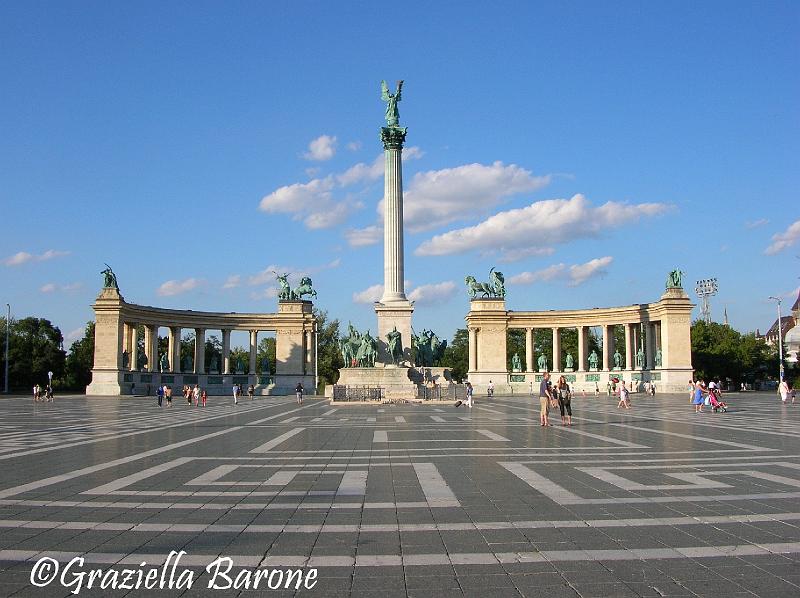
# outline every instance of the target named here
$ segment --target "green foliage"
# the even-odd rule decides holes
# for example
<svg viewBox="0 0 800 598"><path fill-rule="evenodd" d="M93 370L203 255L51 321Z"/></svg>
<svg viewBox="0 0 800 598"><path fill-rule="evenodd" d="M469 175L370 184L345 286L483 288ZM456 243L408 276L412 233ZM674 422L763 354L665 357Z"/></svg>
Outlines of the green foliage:
<svg viewBox="0 0 800 598"><path fill-rule="evenodd" d="M48 381L47 371L52 371L54 381L61 379L64 373L66 354L62 348L63 338L61 331L46 319L29 317L19 320L12 320L10 325L9 360L9 374L10 388L19 389L31 389L36 382L44 386ZM5 344L5 319L0 331ZM3 370L6 364L2 363Z"/></svg>
<svg viewBox="0 0 800 598"><path fill-rule="evenodd" d="M86 387L91 381L91 370L93 366L95 337L95 321L89 321L86 326L84 337L72 343L65 362L65 372L63 380L63 387L68 389L84 391Z"/></svg>
<svg viewBox="0 0 800 598"><path fill-rule="evenodd" d="M466 376L469 366L468 331L464 328L460 328L455 331L452 341L448 343L441 361L441 366L451 368L453 380L463 380Z"/></svg>
<svg viewBox="0 0 800 598"><path fill-rule="evenodd" d="M317 361L318 383L317 392L321 394L324 390L325 385L333 385L338 379L338 371L344 364L339 348L340 328L340 323L338 319L328 320L328 313L315 307L312 312L317 319L318 332L317 337Z"/></svg>
<svg viewBox="0 0 800 598"><path fill-rule="evenodd" d="M276 339L273 337L264 337L259 342L257 348L257 363L256 368L258 373L262 375L275 375L276 359ZM262 364L265 357L269 360L269 372L262 372Z"/></svg>
<svg viewBox="0 0 800 598"><path fill-rule="evenodd" d="M706 380L719 378L732 380L736 384L743 381L750 383L760 380L777 377L778 368L777 349L769 346L761 339L756 338L753 333L743 334L726 325L698 320L691 325L692 362L697 378Z"/></svg>

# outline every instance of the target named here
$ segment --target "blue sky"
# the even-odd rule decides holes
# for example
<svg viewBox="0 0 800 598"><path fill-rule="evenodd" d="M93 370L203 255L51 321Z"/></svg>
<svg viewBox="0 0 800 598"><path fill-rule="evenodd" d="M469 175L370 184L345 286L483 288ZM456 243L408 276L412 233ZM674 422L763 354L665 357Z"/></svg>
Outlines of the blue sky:
<svg viewBox="0 0 800 598"><path fill-rule="evenodd" d="M668 271L679 266L692 296L695 279L717 276L721 288L712 310L719 321L725 305L732 324L741 330L766 329L776 316L768 295L796 297L800 267L800 163L800 6L795 2L558 2L429 2L109 3L24 2L0 4L0 197L3 231L0 241L0 300L11 303L14 316L48 316L72 341L93 315L90 306L101 285L104 261L113 266L128 302L197 310L274 312L274 270L311 274L322 309L363 329L376 327L371 301L383 279L379 207L382 191L380 80L405 79L399 117L408 130L405 154L407 290L416 301L414 325L450 338L468 310L464 275L486 278L492 265L506 273L509 309L532 310L621 305L658 300Z"/></svg>

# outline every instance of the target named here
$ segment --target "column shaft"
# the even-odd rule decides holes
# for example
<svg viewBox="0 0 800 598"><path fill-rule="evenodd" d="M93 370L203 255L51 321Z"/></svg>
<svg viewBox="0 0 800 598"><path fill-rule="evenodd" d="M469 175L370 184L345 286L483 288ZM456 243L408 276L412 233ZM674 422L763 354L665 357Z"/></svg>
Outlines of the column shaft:
<svg viewBox="0 0 800 598"><path fill-rule="evenodd" d="M561 371L561 347L560 328L554 326L553 331L552 345L553 351L553 358L552 371L558 372Z"/></svg>
<svg viewBox="0 0 800 598"><path fill-rule="evenodd" d="M612 361L614 339L613 332L613 326L603 324L602 329L603 336L602 365L602 370L610 370Z"/></svg>
<svg viewBox="0 0 800 598"><path fill-rule="evenodd" d="M646 324L645 340L646 362L646 367L649 369L654 369L654 335L655 325L651 323Z"/></svg>
<svg viewBox="0 0 800 598"><path fill-rule="evenodd" d="M179 346L179 340L176 342L176 327L169 327L168 338L168 350L167 355L170 367L170 371L175 372L179 371L178 366L175 360L175 356L176 346ZM179 332L177 338L179 339Z"/></svg>
<svg viewBox="0 0 800 598"><path fill-rule="evenodd" d="M149 325L145 325L145 331L144 348L147 359L146 371L153 372L157 371L157 356L154 356L153 351L153 326Z"/></svg>
<svg viewBox="0 0 800 598"><path fill-rule="evenodd" d="M633 357L634 355L634 339L633 324L624 324L625 336L625 369L633 369L634 365Z"/></svg>
<svg viewBox="0 0 800 598"><path fill-rule="evenodd" d="M222 329L223 344L222 353L223 367L222 374L231 374L230 353L230 340L231 330L226 330Z"/></svg>
<svg viewBox="0 0 800 598"><path fill-rule="evenodd" d="M403 199L402 176L402 149L385 149L384 231L384 290L381 303L406 300L404 289L404 258L403 235Z"/></svg>
<svg viewBox="0 0 800 598"><path fill-rule="evenodd" d="M578 340L578 355L577 371L585 371L587 362L587 326L577 326Z"/></svg>
<svg viewBox="0 0 800 598"><path fill-rule="evenodd" d="M131 370L138 370L138 327L136 324L132 324L131 341L130 362Z"/></svg>
<svg viewBox="0 0 800 598"><path fill-rule="evenodd" d="M194 370L195 374L201 374L205 373L205 329L195 329L195 341L194 364Z"/></svg>
<svg viewBox="0 0 800 598"><path fill-rule="evenodd" d="M526 328L526 372L534 372L534 354L533 333L533 329L530 328Z"/></svg>
<svg viewBox="0 0 800 598"><path fill-rule="evenodd" d="M250 330L250 341L249 364L249 374L256 374L256 366L257 344L257 340L258 330Z"/></svg>

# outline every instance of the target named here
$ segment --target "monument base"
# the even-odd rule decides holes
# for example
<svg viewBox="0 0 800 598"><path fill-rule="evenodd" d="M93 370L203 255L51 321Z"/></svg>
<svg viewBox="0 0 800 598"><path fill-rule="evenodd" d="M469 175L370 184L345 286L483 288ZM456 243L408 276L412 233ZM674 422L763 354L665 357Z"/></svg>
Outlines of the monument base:
<svg viewBox="0 0 800 598"><path fill-rule="evenodd" d="M343 368L339 370L339 378L335 385L362 387L383 388L384 400L409 400L417 398L417 384L411 379L411 375L415 374L417 370L404 366L385 366L387 367L363 368ZM330 395L326 387L326 396Z"/></svg>
<svg viewBox="0 0 800 598"><path fill-rule="evenodd" d="M376 361L388 365L393 363L388 351L387 334L395 329L402 334L400 340L403 348L401 362L408 366L414 363L411 348L411 319L414 308L410 300L384 303L375 302L374 307L378 321L377 340L378 357Z"/></svg>

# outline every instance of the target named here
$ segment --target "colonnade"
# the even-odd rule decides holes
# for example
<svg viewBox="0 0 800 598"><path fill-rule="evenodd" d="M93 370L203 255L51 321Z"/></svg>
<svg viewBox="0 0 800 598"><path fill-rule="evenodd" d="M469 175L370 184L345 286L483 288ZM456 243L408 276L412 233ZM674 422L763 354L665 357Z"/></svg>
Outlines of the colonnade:
<svg viewBox="0 0 800 598"><path fill-rule="evenodd" d="M619 376L629 380L655 382L667 390L682 389L692 374L690 331L690 317L693 306L683 289L670 287L658 302L619 307L582 310L507 311L503 299L475 299L466 318L469 342L469 381L478 386L489 384L527 384L540 380L544 370L566 375L573 385L594 389L597 384ZM507 364L507 334L512 328L525 330L525 362L519 370L509 372ZM535 330L545 328L552 329L552 358L544 368L538 362L534 344ZM562 331L566 329L575 329L577 333L577 355L573 355L571 365L562 362ZM600 328L602 337L602 350L594 365L590 363L589 328ZM623 326L624 349L615 346L615 326ZM613 357L620 350L618 364Z"/></svg>
<svg viewBox="0 0 800 598"><path fill-rule="evenodd" d="M127 303L116 288L104 288L93 306L96 318L95 339L95 354L92 382L87 389L87 394L102 395L124 394L160 383L180 384L199 384L207 388L211 394L228 393L231 383L252 384L261 392L288 392L300 381L307 389L316 388L316 323L310 301L282 301L278 303L278 312L266 314L205 312L165 309ZM275 379L268 379L269 373L257 377L257 355L258 339L260 331L274 331L276 343ZM231 359L231 333L235 330L247 331L249 335L249 360L239 371ZM209 330L220 330L222 334L222 348L221 363L206 368L206 337ZM194 331L195 339L191 368L184 368L181 362L181 334L186 329ZM168 329L167 366L162 372L158 343L158 330L163 327ZM140 369L138 326L144 327L144 351L147 361Z"/></svg>

